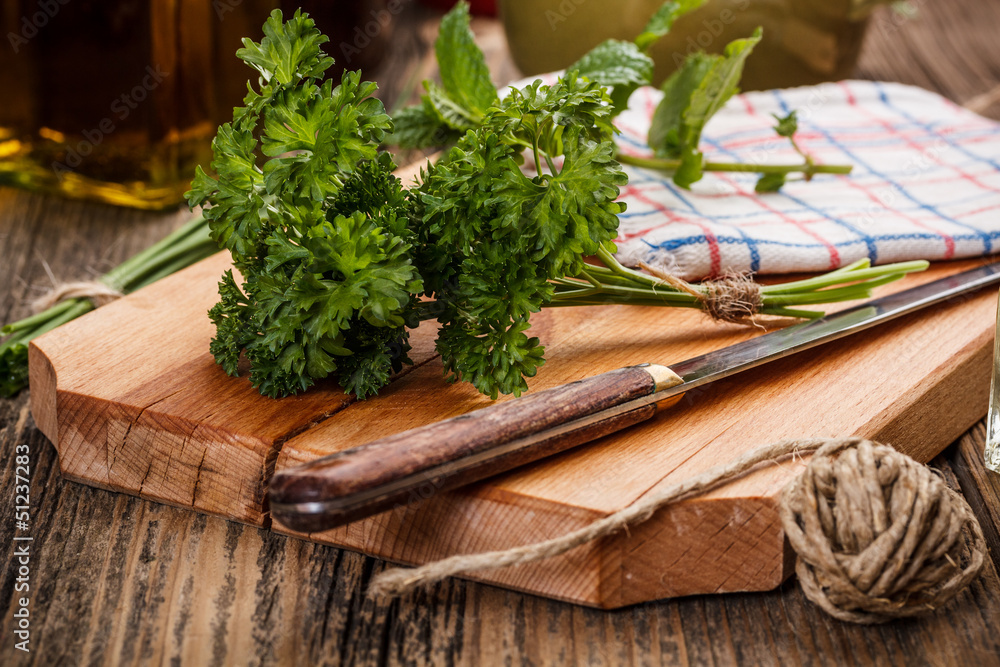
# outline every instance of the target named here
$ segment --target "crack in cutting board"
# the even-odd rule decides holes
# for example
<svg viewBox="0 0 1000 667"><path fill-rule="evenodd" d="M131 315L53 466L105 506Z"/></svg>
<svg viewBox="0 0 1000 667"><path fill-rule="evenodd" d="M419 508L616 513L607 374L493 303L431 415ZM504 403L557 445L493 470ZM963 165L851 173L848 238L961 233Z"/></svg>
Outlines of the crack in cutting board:
<svg viewBox="0 0 1000 667"><path fill-rule="evenodd" d="M269 523L264 485L274 471L403 430L473 410L490 402L466 384L446 384L433 344L434 327L427 323L412 334L414 366L398 376L379 397L357 402L329 382L296 397L276 400L259 397L245 378L227 378L206 351L213 331L205 314L216 298L215 286L229 259L220 254L38 338L30 349L32 410L37 424L58 448L63 475L74 480L401 562L417 563L453 554L503 548L560 535L613 512L660 485L674 483L764 443L788 437L858 435L885 441L925 462L986 414L996 295L991 289L689 392L679 404L649 422L547 460L452 493L427 492L428 498L332 531L302 536ZM777 493L802 465L801 460L763 468L714 492L667 508L642 525L541 563L476 574L474 578L542 595L600 607L614 607L669 596L776 588L790 573L793 564L776 514ZM756 328L714 324L698 312L623 306L547 310L533 317L533 331L546 345L548 361L529 385L539 390L637 362L674 362L760 334ZM882 294L982 264L985 260L943 263L883 289ZM115 465L108 465L112 447L117 447Z"/></svg>

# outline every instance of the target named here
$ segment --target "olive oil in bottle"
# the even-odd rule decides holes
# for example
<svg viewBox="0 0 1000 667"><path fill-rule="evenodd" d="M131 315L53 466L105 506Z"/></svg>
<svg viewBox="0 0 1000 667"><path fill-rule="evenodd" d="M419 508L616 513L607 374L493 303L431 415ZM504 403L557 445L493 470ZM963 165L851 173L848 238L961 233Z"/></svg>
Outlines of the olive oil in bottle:
<svg viewBox="0 0 1000 667"><path fill-rule="evenodd" d="M207 168L211 160L210 142L219 124L231 120L233 107L240 103L252 74L234 55L244 36L260 40L262 25L272 9L285 3L269 0L0 0L0 184L144 209L164 209L180 204L199 163ZM378 13L380 2L303 3L333 42ZM366 43L365 64L377 62L375 49ZM282 7L287 15L296 7Z"/></svg>

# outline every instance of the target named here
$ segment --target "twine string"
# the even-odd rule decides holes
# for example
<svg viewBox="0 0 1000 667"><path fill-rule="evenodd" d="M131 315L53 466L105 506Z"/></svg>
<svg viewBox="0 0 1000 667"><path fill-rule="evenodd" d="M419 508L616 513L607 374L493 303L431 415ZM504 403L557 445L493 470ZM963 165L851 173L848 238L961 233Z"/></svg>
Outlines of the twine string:
<svg viewBox="0 0 1000 667"><path fill-rule="evenodd" d="M923 614L942 605L963 589L979 574L985 559L985 541L979 525L967 503L927 467L885 445L858 438L787 440L767 445L682 482L655 491L619 511L575 531L544 541L491 552L457 555L415 568L394 568L377 575L369 588L369 594L396 596L454 575L528 563L552 557L647 520L664 505L700 494L743 475L762 463L776 463L788 456L815 451L804 472L791 481L781 495L779 510L785 532L798 557L796 572L807 597L837 619L859 623L880 623L895 618Z"/></svg>
<svg viewBox="0 0 1000 667"><path fill-rule="evenodd" d="M763 305L763 297L760 286L747 275L737 274L724 276L718 279L702 282L702 291L689 283L641 260L639 266L665 284L679 291L695 297L700 303L702 310L715 320L719 321L741 323L759 313Z"/></svg>
<svg viewBox="0 0 1000 667"><path fill-rule="evenodd" d="M59 283L45 294L32 302L31 307L34 313L43 312L63 301L69 299L88 299L97 307L105 305L123 296L123 293L99 281L76 281Z"/></svg>

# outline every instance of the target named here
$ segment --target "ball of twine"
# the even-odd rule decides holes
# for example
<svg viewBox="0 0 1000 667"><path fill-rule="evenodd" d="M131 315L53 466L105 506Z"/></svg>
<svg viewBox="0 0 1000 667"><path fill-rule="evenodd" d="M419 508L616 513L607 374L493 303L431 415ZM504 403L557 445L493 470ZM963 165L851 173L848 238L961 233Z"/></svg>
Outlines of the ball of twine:
<svg viewBox="0 0 1000 667"><path fill-rule="evenodd" d="M803 591L810 600L839 620L869 624L922 614L941 606L969 584L983 566L985 550L983 534L967 503L927 467L885 445L863 440L844 440L827 443L816 452L805 470L785 488L780 505L781 518L787 537L798 556L796 572Z"/></svg>
<svg viewBox="0 0 1000 667"><path fill-rule="evenodd" d="M892 448L859 438L787 440L764 446L686 480L650 492L631 505L572 532L548 540L490 552L457 555L414 568L394 568L376 575L368 591L374 595L397 596L448 577L481 570L525 564L554 556L648 520L659 509L674 502L694 497L747 473L758 465L778 462L789 455L815 452L806 469L786 487L779 502L781 518L787 537L798 555L797 573L806 596L832 616L845 621L870 624L930 612L964 589L978 574L985 560L985 542L979 525L965 500L947 487L932 470Z"/></svg>

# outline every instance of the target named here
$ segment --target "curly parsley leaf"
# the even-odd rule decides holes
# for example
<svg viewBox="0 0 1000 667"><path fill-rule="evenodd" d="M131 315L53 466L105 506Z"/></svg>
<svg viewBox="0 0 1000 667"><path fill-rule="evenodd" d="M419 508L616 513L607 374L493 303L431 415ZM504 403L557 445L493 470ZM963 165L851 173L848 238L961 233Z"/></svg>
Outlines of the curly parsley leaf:
<svg viewBox="0 0 1000 667"><path fill-rule="evenodd" d="M10 397L15 395L28 384L28 347L25 343L0 344L0 397Z"/></svg>
<svg viewBox="0 0 1000 667"><path fill-rule="evenodd" d="M583 257L603 249L612 250L622 205L615 201L627 178L613 157L610 99L600 85L568 75L549 87L537 81L511 93L484 117L481 127L467 132L448 153L422 173L420 186L412 193L412 222L417 234L415 254L425 276L427 293L437 299L435 313L442 324L437 346L450 379L469 380L482 392L495 397L500 393L520 394L544 359L541 343L525 333L530 327L530 316L551 301L555 288L550 279L576 274L584 267ZM526 175L521 169L522 151L534 157L537 176Z"/></svg>
<svg viewBox="0 0 1000 667"><path fill-rule="evenodd" d="M319 80L332 61L319 48L326 40L307 16L299 11L286 23L277 9L265 25L265 37L259 45L247 40L238 54L262 75L260 91L250 90L231 123L223 125L213 143L213 178L200 168L188 196L190 205L203 204L213 237L233 254L234 265L244 277L240 286L231 271L219 282L220 300L209 314L217 329L210 350L227 374L238 374L241 354L250 362L250 381L263 395L282 396L304 390L319 379L336 374L347 389L363 398L387 383L391 370L405 359L406 325L415 323L412 312L423 285L410 256L412 234L408 228L405 199L390 157L376 149L393 127L380 102L372 97L376 85L362 81L359 72L344 72L339 85Z"/></svg>
<svg viewBox="0 0 1000 667"><path fill-rule="evenodd" d="M244 48L238 50L236 56L260 72L263 82L284 85L294 84L301 79L311 78L318 79L335 61L323 53L320 47L330 40L315 28L314 21L298 10L288 22L283 22L281 12L272 12L263 27L264 37L259 44L247 38L243 39Z"/></svg>

